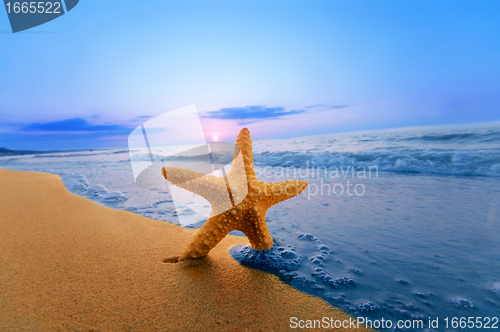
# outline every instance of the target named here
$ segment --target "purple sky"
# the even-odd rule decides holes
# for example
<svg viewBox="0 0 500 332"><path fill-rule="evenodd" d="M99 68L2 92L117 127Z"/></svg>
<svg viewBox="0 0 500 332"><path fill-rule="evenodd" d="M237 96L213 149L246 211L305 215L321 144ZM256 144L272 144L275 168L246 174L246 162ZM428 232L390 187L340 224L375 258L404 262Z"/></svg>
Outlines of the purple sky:
<svg viewBox="0 0 500 332"><path fill-rule="evenodd" d="M7 15L0 15L0 147L15 149L61 149L126 147L128 134L143 122L169 111L192 104L197 106L207 138L233 142L237 133L244 126L250 129L254 139L279 138L307 135L401 127L500 121L500 26L498 1L394 1L293 1L285 0L241 2L231 1L158 1L136 2L111 0L103 2L81 2L69 13L41 26L15 34L11 34Z"/></svg>

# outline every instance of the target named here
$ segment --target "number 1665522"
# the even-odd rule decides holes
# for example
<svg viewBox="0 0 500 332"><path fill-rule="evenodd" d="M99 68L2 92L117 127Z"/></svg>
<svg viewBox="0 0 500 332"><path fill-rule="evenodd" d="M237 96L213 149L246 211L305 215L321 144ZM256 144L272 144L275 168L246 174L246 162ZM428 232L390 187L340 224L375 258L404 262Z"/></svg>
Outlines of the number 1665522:
<svg viewBox="0 0 500 332"><path fill-rule="evenodd" d="M37 2L15 2L11 3L11 2L6 3L6 6L8 14L12 13L19 14L17 13L29 14L29 13L33 14L37 13L41 14L45 13L46 14L61 14L60 10L61 4L60 2L41 2L35 1Z"/></svg>

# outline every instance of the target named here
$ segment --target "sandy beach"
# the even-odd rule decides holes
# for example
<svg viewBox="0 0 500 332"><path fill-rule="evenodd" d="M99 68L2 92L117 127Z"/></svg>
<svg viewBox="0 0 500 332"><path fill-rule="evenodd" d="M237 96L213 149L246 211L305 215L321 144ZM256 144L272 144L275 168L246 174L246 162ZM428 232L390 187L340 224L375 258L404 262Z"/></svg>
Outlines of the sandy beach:
<svg viewBox="0 0 500 332"><path fill-rule="evenodd" d="M129 212L113 210L69 193L58 176L50 174L0 170L0 331L275 331L298 330L289 328L291 316L301 319L320 319L327 317L349 320L349 316L320 299L302 293L280 281L276 276L239 265L229 254L230 246L248 243L244 237L227 236L206 258L172 264L163 263L163 259L180 254L194 232L175 225L146 218Z"/></svg>

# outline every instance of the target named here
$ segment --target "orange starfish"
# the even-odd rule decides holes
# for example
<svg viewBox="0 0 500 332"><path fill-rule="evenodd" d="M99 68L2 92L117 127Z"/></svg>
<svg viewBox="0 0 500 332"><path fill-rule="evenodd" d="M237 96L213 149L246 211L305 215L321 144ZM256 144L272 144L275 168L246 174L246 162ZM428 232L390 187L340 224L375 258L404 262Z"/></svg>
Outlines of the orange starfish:
<svg viewBox="0 0 500 332"><path fill-rule="evenodd" d="M204 225L197 232L180 257L176 257L166 260L170 262L202 257L207 255L228 233L234 230L242 231L247 237L252 247L258 250L269 250L274 243L266 225L265 213L271 206L300 194L307 186L307 182L298 180L291 180L275 183L261 182L256 178L253 161L252 143L249 130L245 127L238 135L231 169L227 176L223 178L175 167L163 167L162 172L163 176L172 183L182 188L201 196L209 201L212 207L211 215ZM227 198L229 192L230 203Z"/></svg>

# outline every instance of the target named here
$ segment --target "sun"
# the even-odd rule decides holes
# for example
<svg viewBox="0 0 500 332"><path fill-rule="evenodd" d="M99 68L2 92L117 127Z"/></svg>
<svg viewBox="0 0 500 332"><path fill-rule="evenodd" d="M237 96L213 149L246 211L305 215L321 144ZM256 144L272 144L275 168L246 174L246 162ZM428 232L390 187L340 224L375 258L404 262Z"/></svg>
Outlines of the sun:
<svg viewBox="0 0 500 332"><path fill-rule="evenodd" d="M214 142L215 141L218 139L217 135L214 135L213 138Z"/></svg>

